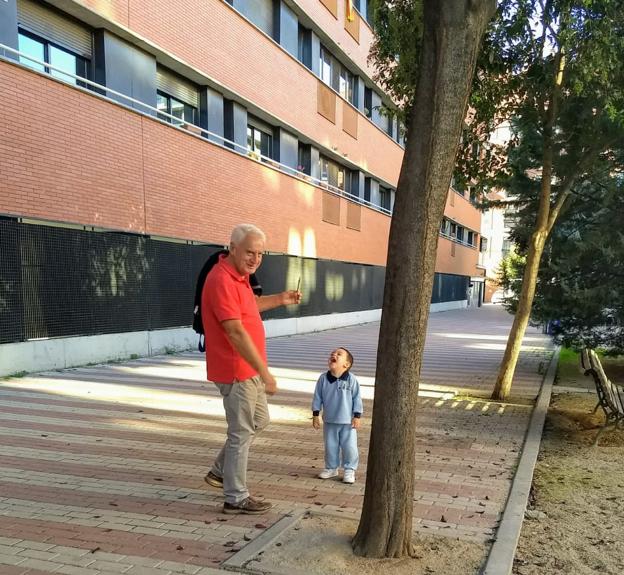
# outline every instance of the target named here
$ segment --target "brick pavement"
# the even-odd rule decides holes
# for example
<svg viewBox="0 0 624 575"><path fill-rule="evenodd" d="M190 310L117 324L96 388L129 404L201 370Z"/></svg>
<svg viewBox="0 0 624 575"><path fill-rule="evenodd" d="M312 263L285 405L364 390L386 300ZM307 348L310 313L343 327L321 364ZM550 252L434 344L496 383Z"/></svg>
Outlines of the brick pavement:
<svg viewBox="0 0 624 575"><path fill-rule="evenodd" d="M322 439L311 427L309 406L314 383L332 346L347 345L357 357L354 371L363 382L366 412L370 415L378 324L372 324L314 334L269 340L269 358L279 376L281 392L271 400L272 425L254 443L249 463L251 492L266 496L277 504L269 515L251 517L222 515L220 493L205 486L202 477L224 439L225 425L222 404L215 390L203 381L204 367L200 354L190 353L47 373L0 382L0 575L51 573L86 575L119 573L160 575L178 573L209 575L234 552L294 508L326 509L356 518L361 510L366 465L360 468L355 486L314 478L323 463ZM433 314L429 326L420 402L414 501L414 529L482 541L492 538L509 489L531 410L526 397L535 397L550 350L549 341L536 331L528 332L514 388L521 401L504 405L465 396L490 392L511 319L499 308L488 306L481 309ZM362 461L366 461L370 420L367 415L360 438ZM439 393L452 388L464 395Z"/></svg>

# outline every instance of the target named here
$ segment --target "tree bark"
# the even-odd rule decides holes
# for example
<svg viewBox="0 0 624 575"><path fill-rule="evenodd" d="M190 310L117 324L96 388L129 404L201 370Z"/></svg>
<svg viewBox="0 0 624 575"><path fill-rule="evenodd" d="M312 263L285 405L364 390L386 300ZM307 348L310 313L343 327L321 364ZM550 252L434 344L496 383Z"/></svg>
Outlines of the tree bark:
<svg viewBox="0 0 624 575"><path fill-rule="evenodd" d="M511 389L512 383L524 336L528 323L535 293L540 261L548 234L548 230L536 230L532 235L525 268L521 292L519 299L518 308L516 312L495 386L492 396L492 400L505 401L508 397Z"/></svg>
<svg viewBox="0 0 624 575"><path fill-rule="evenodd" d="M395 207L390 232L383 307L376 372L376 382L365 494L360 524L353 541L354 553L369 557L401 557L411 553L417 395L433 283L438 236L464 119L478 52L485 27L495 11L495 0L426 0L424 6L424 34L416 93L406 148L397 189Z"/></svg>

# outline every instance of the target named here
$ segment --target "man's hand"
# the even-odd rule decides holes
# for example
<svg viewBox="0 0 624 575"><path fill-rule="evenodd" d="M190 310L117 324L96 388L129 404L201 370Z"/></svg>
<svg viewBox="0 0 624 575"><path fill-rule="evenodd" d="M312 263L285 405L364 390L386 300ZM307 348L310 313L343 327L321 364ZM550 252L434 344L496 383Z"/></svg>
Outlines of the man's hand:
<svg viewBox="0 0 624 575"><path fill-rule="evenodd" d="M298 290L288 290L281 293L282 306L283 305L301 304L302 293Z"/></svg>
<svg viewBox="0 0 624 575"><path fill-rule="evenodd" d="M361 419L359 418L354 417L353 419L352 417L352 428L357 430L358 429L360 428L361 423Z"/></svg>
<svg viewBox="0 0 624 575"><path fill-rule="evenodd" d="M313 416L312 420L312 424L313 428L318 430L321 426L320 421L320 417L318 416Z"/></svg>
<svg viewBox="0 0 624 575"><path fill-rule="evenodd" d="M298 290L289 290L270 295L257 297L256 301L259 311L262 312L270 310L281 306L301 303L302 297L302 293Z"/></svg>
<svg viewBox="0 0 624 575"><path fill-rule="evenodd" d="M273 396L277 391L277 383L273 375L266 369L260 376L264 384L265 388L265 394Z"/></svg>

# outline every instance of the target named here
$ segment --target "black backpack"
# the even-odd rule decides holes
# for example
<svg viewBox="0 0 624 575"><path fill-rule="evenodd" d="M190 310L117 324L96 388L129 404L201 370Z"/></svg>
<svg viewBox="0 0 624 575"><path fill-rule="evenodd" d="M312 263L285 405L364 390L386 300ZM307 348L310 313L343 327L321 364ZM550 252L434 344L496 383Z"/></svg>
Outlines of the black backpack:
<svg viewBox="0 0 624 575"><path fill-rule="evenodd" d="M228 250L223 249L216 252L209 257L202 268L198 276L195 293L192 329L199 335L198 349L201 353L205 351L205 337L201 309L202 292L206 278L213 267L218 261L220 256L229 254ZM251 274L249 278L251 288L254 294L258 297L262 295L262 288L255 274Z"/></svg>

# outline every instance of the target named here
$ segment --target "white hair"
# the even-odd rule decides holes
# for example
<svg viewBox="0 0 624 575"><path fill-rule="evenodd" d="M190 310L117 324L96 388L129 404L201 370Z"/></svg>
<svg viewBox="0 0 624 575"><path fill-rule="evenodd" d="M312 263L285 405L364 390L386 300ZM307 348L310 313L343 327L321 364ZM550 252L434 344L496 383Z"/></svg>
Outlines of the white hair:
<svg viewBox="0 0 624 575"><path fill-rule="evenodd" d="M240 244L248 235L252 234L260 237L264 243L266 240L266 236L264 232L256 226L252 224L238 224L232 231L230 241L231 244L236 245Z"/></svg>

